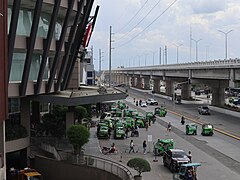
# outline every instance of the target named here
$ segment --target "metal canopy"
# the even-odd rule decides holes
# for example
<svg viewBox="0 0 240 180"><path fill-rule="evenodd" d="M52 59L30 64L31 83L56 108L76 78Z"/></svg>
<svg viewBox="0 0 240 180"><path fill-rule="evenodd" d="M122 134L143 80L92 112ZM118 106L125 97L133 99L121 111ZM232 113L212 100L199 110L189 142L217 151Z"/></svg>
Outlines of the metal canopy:
<svg viewBox="0 0 240 180"><path fill-rule="evenodd" d="M70 106L74 106L88 104L94 104L107 101L112 101L121 99L125 99L128 95L125 93L112 88L108 88L106 93L100 95L97 89L91 89L87 88L89 89L84 89L73 91L67 90L69 91L63 91L50 94L46 94L34 96L28 96L29 100L41 102L56 104L61 105Z"/></svg>

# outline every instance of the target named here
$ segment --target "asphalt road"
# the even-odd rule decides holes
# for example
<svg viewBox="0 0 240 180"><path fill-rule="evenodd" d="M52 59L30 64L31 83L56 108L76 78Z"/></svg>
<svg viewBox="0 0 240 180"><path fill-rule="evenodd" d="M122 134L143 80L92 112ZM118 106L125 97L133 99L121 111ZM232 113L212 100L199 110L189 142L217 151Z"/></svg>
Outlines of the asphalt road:
<svg viewBox="0 0 240 180"><path fill-rule="evenodd" d="M189 136L185 135L185 127L180 124L180 116L174 113L168 113L166 117L157 119L157 122L149 127L148 132L144 129L140 129L140 137L135 137L122 140L116 140L112 138L109 140L99 140L99 146L109 146L114 142L118 150L118 154L108 155L101 155L117 161L122 160L122 163L126 165L127 161L133 157L142 157L148 160L151 164L152 168L152 172L143 173L143 179L154 180L159 179L164 180L168 180L172 179L172 174L167 168L163 166L161 157L157 157L158 162L152 162L155 158L153 155L153 142L160 138L169 138L174 139L175 144L175 148L183 149L187 152L191 150L193 158L193 162L199 162L203 165L198 168L198 180L240 180L240 144L238 140L229 137L216 132L212 137L205 137L200 135L201 131L200 126L198 129L198 136ZM221 113L214 112L209 116L198 115L197 110L198 105L191 105L187 104L175 105L170 101L153 96L159 103L165 103L169 110L185 115L198 120L210 122L214 124L229 130L236 130L236 133L240 133L237 130L240 123L237 118L221 114ZM145 99L152 96L143 92L139 92L134 90L129 91L130 96L126 100L130 108L138 109L144 116L146 111L153 111L155 107L153 106L149 106L145 108L136 107L133 103L133 97L144 100ZM138 149L138 153L125 153L125 149L128 148L131 139L133 139L135 144ZM148 153L144 156L142 145L143 140L150 140L148 135L152 135L152 141L148 143ZM168 122L172 123L173 127L170 133L165 130ZM134 175L136 171L132 171Z"/></svg>

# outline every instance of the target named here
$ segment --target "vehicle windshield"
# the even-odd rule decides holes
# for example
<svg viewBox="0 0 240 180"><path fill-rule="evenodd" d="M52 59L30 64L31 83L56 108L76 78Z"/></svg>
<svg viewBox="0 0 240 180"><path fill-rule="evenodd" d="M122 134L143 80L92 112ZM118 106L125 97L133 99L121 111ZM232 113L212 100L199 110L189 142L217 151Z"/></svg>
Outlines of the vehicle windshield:
<svg viewBox="0 0 240 180"><path fill-rule="evenodd" d="M108 127L104 126L101 126L101 130L108 130Z"/></svg>
<svg viewBox="0 0 240 180"><path fill-rule="evenodd" d="M208 128L212 128L212 125L206 125L203 127Z"/></svg>
<svg viewBox="0 0 240 180"><path fill-rule="evenodd" d="M185 152L173 152L172 157L175 158L186 158L187 156Z"/></svg>
<svg viewBox="0 0 240 180"><path fill-rule="evenodd" d="M202 107L202 109L208 110L210 108L206 107Z"/></svg>

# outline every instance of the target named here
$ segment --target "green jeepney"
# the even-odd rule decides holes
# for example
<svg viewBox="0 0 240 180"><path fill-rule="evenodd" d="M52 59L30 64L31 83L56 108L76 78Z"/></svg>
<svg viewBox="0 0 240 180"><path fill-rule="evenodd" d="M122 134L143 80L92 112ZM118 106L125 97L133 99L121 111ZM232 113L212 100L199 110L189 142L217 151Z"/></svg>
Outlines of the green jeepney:
<svg viewBox="0 0 240 180"><path fill-rule="evenodd" d="M141 116L136 116L135 119L135 125L139 127L140 128L144 128L145 126L145 121L146 121L145 117Z"/></svg>
<svg viewBox="0 0 240 180"><path fill-rule="evenodd" d="M125 120L125 128L134 128L135 126L135 120L134 119L130 117L126 117Z"/></svg>
<svg viewBox="0 0 240 180"><path fill-rule="evenodd" d="M119 101L118 103L118 107L122 110L126 108L126 103Z"/></svg>
<svg viewBox="0 0 240 180"><path fill-rule="evenodd" d="M167 109L163 106L159 107L156 107L155 110L154 114L159 116L160 117L165 117L167 113Z"/></svg>
<svg viewBox="0 0 240 180"><path fill-rule="evenodd" d="M146 121L151 122L149 121L153 121L153 114L154 116L153 112L146 112Z"/></svg>
<svg viewBox="0 0 240 180"><path fill-rule="evenodd" d="M197 125L194 123L189 123L187 124L186 125L186 134L189 135L197 135Z"/></svg>
<svg viewBox="0 0 240 180"><path fill-rule="evenodd" d="M174 148L174 144L173 139L157 139L159 140L155 143L154 144L154 155L163 155L164 151L166 151L170 149L173 149Z"/></svg>
<svg viewBox="0 0 240 180"><path fill-rule="evenodd" d="M114 133L114 137L115 139L120 138L124 139L125 137L125 133L123 124L121 125L118 124L115 128Z"/></svg>
<svg viewBox="0 0 240 180"><path fill-rule="evenodd" d="M139 113L138 112L136 109L125 109L124 112L124 117L134 117L138 116Z"/></svg>
<svg viewBox="0 0 240 180"><path fill-rule="evenodd" d="M213 131L213 125L211 124L203 124L202 127L202 134L201 132L202 135L211 136L214 134Z"/></svg>
<svg viewBox="0 0 240 180"><path fill-rule="evenodd" d="M109 129L107 125L108 124L103 123L99 123L97 129L97 137L100 138L104 138L108 139L109 137L108 129Z"/></svg>

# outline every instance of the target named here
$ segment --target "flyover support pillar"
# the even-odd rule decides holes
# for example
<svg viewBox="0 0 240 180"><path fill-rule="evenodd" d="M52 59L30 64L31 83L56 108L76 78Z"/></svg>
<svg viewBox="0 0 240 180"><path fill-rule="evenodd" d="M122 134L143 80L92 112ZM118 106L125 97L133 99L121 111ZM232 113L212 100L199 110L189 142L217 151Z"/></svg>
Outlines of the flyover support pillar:
<svg viewBox="0 0 240 180"><path fill-rule="evenodd" d="M155 93L159 93L160 91L160 80L158 79L154 79L154 83L153 90Z"/></svg>
<svg viewBox="0 0 240 180"><path fill-rule="evenodd" d="M181 98L184 99L190 99L191 95L191 85L189 84L184 84L182 85L181 94Z"/></svg>
<svg viewBox="0 0 240 180"><path fill-rule="evenodd" d="M148 78L144 78L144 89L149 90L150 88L150 79Z"/></svg>
<svg viewBox="0 0 240 180"><path fill-rule="evenodd" d="M140 89L142 89L142 78L140 77L135 78L137 79L137 82L136 87Z"/></svg>
<svg viewBox="0 0 240 180"><path fill-rule="evenodd" d="M216 87L212 88L212 101L211 105L216 106L220 106L220 107L224 105L225 101L225 89L224 87L214 88Z"/></svg>
<svg viewBox="0 0 240 180"><path fill-rule="evenodd" d="M172 96L173 94L173 81L169 80L166 80L166 95L168 96Z"/></svg>

